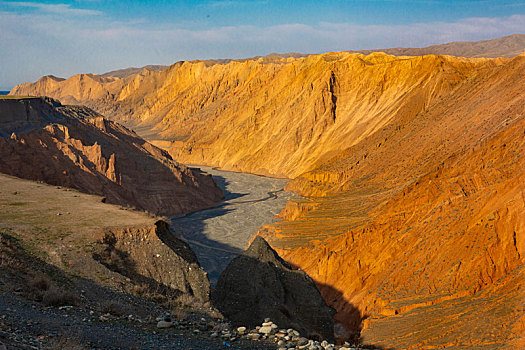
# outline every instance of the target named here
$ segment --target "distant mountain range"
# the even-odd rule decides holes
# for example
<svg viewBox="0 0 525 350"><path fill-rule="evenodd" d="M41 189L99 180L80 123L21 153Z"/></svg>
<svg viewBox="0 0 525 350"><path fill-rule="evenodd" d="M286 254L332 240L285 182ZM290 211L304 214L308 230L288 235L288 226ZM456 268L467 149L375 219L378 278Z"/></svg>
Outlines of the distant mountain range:
<svg viewBox="0 0 525 350"><path fill-rule="evenodd" d="M515 34L500 38L478 41L460 41L420 48L399 48L377 49L370 50L348 51L355 52L366 54L379 51L398 56L402 55L409 56L416 56L434 54L448 55L462 57L484 57L491 58L502 57L511 58L519 55L525 51L525 34Z"/></svg>
<svg viewBox="0 0 525 350"><path fill-rule="evenodd" d="M359 50L349 50L346 52L369 54L375 52L384 52L388 54L399 56L417 56L433 54L438 54L455 56L460 57L485 57L489 58L502 57L511 58L525 52L525 34L515 34L500 38L478 41L459 41L419 48L405 48L401 47L381 49ZM232 61L244 61L262 58L268 60L279 58L297 58L306 57L310 55L296 52L290 52L286 53L271 53L265 56L258 56L242 59L220 59L198 60L192 62L202 61L207 64L226 64ZM162 71L169 67L168 65L148 65L143 67L131 67L108 72L100 75L107 77L113 77L124 78L138 73L145 69L151 71Z"/></svg>
<svg viewBox="0 0 525 350"><path fill-rule="evenodd" d="M113 77L124 78L128 76L136 74L140 72L145 69L147 70L154 71L162 71L168 67L170 67L166 65L148 65L139 68L135 67L131 67L112 71L102 74L101 75L105 77Z"/></svg>

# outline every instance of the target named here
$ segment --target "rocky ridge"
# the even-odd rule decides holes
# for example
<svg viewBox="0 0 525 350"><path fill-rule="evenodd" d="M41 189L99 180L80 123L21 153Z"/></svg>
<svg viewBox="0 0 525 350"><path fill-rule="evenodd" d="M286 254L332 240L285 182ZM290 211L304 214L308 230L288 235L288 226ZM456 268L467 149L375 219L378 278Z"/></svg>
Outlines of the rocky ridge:
<svg viewBox="0 0 525 350"><path fill-rule="evenodd" d="M210 65L200 62L177 63L162 72L145 72L123 79L115 80L85 75L77 75L61 82L45 77L33 84L27 83L15 87L11 93L17 95L48 95L67 103L82 103L113 119L126 123L137 130L148 128L148 138L170 151L174 158L187 163L219 166L227 170L243 171L275 176L294 177L313 168L343 150L359 142L402 115L414 116L448 95L460 84L466 82L470 77L497 69L505 60L452 58L448 56L397 57L375 52L369 56L340 52L297 58L273 58L268 62L261 59Z"/></svg>
<svg viewBox="0 0 525 350"><path fill-rule="evenodd" d="M154 226L145 228L107 229L99 239L93 245L93 258L111 270L129 278L136 283L145 285L152 290L156 290L173 298L177 298L181 295L190 295L205 304L210 301L210 287L206 272L201 267L195 254L187 244L170 232L168 225L163 221L157 221Z"/></svg>
<svg viewBox="0 0 525 350"><path fill-rule="evenodd" d="M86 107L64 106L57 101L47 98L22 98L20 99L0 99L0 131L4 137L0 138L0 172L28 179L43 181L50 184L75 188L85 192L104 196L107 202L133 207L160 215L177 215L216 205L223 197L222 191L218 188L211 176L190 169L176 162L165 152L150 144L119 124L110 121Z"/></svg>
<svg viewBox="0 0 525 350"><path fill-rule="evenodd" d="M330 305L340 311L336 317L352 329L364 328L361 333L373 344L403 348L413 346L462 346L466 348L489 346L500 347L523 342L523 313L521 309L523 272L522 242L524 238L523 193L523 107L523 85L518 77L523 71L524 58L518 57L483 84L478 80L459 105L448 101L433 107L419 122L401 123L391 129L385 129L312 172L303 175L292 182L289 187L312 194L321 193L324 197L307 204L314 208L273 227L264 229L273 245L281 248L280 254L306 271L321 285L331 285L331 289L319 288ZM431 141L438 134L438 128L448 128L446 139ZM338 234L342 235L320 243L313 239ZM306 247L297 247L307 241L314 243ZM333 293L333 289L341 291L343 298ZM395 329L396 337L389 333Z"/></svg>

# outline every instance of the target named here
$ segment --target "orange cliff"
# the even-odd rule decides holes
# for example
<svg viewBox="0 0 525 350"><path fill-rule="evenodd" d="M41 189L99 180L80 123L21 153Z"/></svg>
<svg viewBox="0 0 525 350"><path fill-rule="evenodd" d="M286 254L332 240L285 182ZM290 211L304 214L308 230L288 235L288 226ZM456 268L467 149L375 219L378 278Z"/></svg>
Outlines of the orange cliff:
<svg viewBox="0 0 525 350"><path fill-rule="evenodd" d="M521 118L506 129L487 139L473 149L449 158L435 170L423 176L369 213L371 219L366 224L354 227L342 235L305 247L281 251L285 257L311 275L322 287L322 293L330 304L338 310L336 318L353 330L362 328L362 321L367 318L362 336L365 342L396 348L455 346L466 348L478 346L497 347L524 336L525 250L525 119Z"/></svg>
<svg viewBox="0 0 525 350"><path fill-rule="evenodd" d="M445 56L398 57L378 53L367 56L347 53L332 53L301 58L269 58L219 64L200 62L177 63L163 72L144 72L127 78L99 82L95 76L82 78L95 86L88 95L88 85L69 93L66 88L77 76L67 80L20 85L12 94L44 94L64 99L72 97L134 127L148 129L148 136L166 147L177 160L294 178L288 187L309 199L290 202L280 215L284 220L259 230L283 256L315 278L326 301L338 311L336 318L353 331L360 331L364 341L384 347L406 348L475 347L491 348L518 346L523 340L523 265L524 219L523 138L525 107L525 56L509 59L470 59Z"/></svg>
<svg viewBox="0 0 525 350"><path fill-rule="evenodd" d="M424 111L470 78L504 63L504 59L468 59L443 56L397 57L379 53L368 55L341 53L329 53L301 58L266 58L221 64L198 62L178 63L161 72L144 71L124 79L108 78L90 75L76 75L64 81L46 77L33 84L28 83L15 87L10 94L23 95L47 95L69 103L82 103L115 120L127 121L131 127L146 126L155 133L147 135L149 140L161 140L174 157L182 162L219 166L226 169L288 177L295 177L362 140L388 124L398 115L413 116Z"/></svg>
<svg viewBox="0 0 525 350"><path fill-rule="evenodd" d="M438 348L442 347L471 348L519 348L525 345L524 281L525 217L525 82L522 77L525 70L525 57L521 56L495 69L475 76L457 87L454 92L412 119L405 116L393 120L391 124L312 171L297 177L287 187L310 197L309 201L290 203L282 215L286 220L259 230L286 259L303 269L315 279L328 303L338 310L336 317L351 330L360 331L364 342L390 348Z"/></svg>

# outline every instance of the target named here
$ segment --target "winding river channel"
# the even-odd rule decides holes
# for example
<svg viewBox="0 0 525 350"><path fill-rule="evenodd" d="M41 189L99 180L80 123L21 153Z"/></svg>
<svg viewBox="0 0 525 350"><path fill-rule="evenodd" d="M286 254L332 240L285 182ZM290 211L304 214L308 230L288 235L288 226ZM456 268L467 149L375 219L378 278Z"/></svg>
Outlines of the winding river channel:
<svg viewBox="0 0 525 350"><path fill-rule="evenodd" d="M287 201L293 197L292 193L283 190L288 180L261 176L251 174L223 171L203 166L197 167L212 175L225 194L225 201L218 206L171 219L171 225L174 231L181 235L195 252L202 266L208 274L211 284L215 284L219 275L225 268L231 260L246 248L249 240L262 225L277 221L275 217L284 207Z"/></svg>

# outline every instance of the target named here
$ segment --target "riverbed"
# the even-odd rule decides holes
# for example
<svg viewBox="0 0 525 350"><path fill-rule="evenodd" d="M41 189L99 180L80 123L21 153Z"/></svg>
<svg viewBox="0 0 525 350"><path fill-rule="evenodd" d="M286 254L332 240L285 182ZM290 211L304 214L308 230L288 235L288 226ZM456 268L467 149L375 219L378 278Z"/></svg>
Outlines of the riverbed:
<svg viewBox="0 0 525 350"><path fill-rule="evenodd" d="M208 274L212 286L216 283L218 277L232 259L245 249L250 239L262 225L271 223L277 220L275 216L284 208L287 201L295 196L283 188L289 180L256 175L218 170L210 167L198 166L202 170L212 175L225 194L225 201L218 206L171 219L171 226L174 231L182 236L195 252L202 266Z"/></svg>

